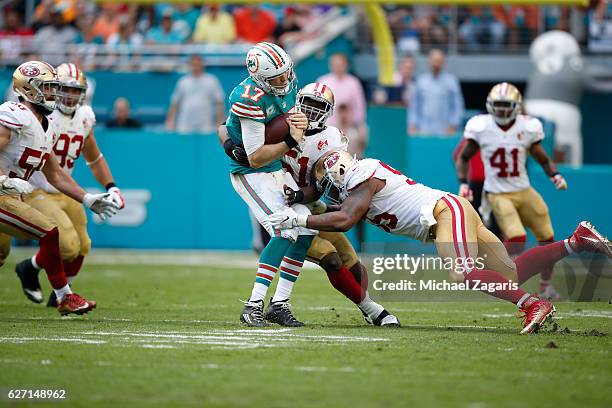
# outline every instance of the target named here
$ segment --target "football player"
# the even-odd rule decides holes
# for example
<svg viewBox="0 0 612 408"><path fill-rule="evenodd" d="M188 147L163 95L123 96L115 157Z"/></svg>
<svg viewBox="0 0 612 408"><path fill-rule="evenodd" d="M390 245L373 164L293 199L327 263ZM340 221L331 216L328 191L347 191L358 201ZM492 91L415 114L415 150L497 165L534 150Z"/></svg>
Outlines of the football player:
<svg viewBox="0 0 612 408"><path fill-rule="evenodd" d="M251 294L240 316L240 321L250 326L267 326L269 321L286 326L303 326L302 322L296 320L290 309L289 298L294 284L297 279L308 249L315 235L315 231L303 228L281 231L272 227L267 221L268 216L287 207L284 200L283 185L297 186L291 177L282 170L280 159L288 150L297 146L307 127L308 120L303 113L292 113L287 120L291 131L284 141L274 144L265 144L265 125L277 116L288 112L294 107L297 90L297 84L291 58L282 48L272 43L263 42L255 45L247 52L246 65L249 76L234 88L229 97L231 107L226 122L227 131L232 142L243 145L250 166L245 166L232 159L230 163L230 178L234 188L272 237L260 255L255 281ZM277 272L281 267L278 285L264 317L263 302L268 288ZM294 210L301 214L310 214L308 208L300 204L294 204Z"/></svg>
<svg viewBox="0 0 612 408"><path fill-rule="evenodd" d="M72 174L75 163L82 153L93 175L109 194L109 198L119 210L125 207L125 201L115 183L107 163L96 142L94 134L95 116L90 106L83 104L87 88L87 82L84 72L71 62L59 65L56 70L59 82L58 96L55 109L51 115L59 135L53 149L61 168L68 174ZM54 220L59 229L60 247L66 275L70 284L80 271L85 257L89 252L91 244L86 225L87 219L83 206L70 197L60 192L50 184L43 173L37 172L32 177L30 182L35 188L34 192L24 197L26 203ZM24 260L16 266L16 272L20 279L24 293L31 300L40 304L43 300L42 293L38 277L39 267L33 257ZM57 304L55 292L51 292L47 306L56 308Z"/></svg>
<svg viewBox="0 0 612 408"><path fill-rule="evenodd" d="M85 314L96 306L95 301L89 301L72 292L68 284L60 251L59 229L56 221L44 214L21 199L21 195L30 193L34 190L28 181L37 171L42 171L51 185L63 193L86 206L103 218L113 216L117 209L116 204L109 200L109 193L93 195L85 192L60 166L53 150L57 135L54 119L48 115L54 110L59 84L55 69L47 63L38 61L30 61L20 65L13 73L13 88L19 97L19 102L6 102L0 106L0 232L7 235L28 239L37 239L40 243L40 250L32 260L35 265L44 268L57 298L57 310L62 314ZM3 248L2 255L7 254L9 249Z"/></svg>
<svg viewBox="0 0 612 408"><path fill-rule="evenodd" d="M504 82L494 86L488 95L486 103L488 114L474 116L466 124L464 135L467 142L456 161L456 169L460 184L459 195L469 200L473 194L467 183L468 161L480 150L485 170L483 208L485 219L488 207L492 211L499 226L510 253L515 254L523 251L526 239L525 226L531 230L539 243L550 243L554 241L554 235L547 205L537 191L531 187L526 168L526 161L528 152L540 164L558 190L567 190L567 183L541 145L544 135L542 123L536 118L520 114L522 106L522 97L519 91L514 85ZM559 298L559 295L550 284L552 268L541 271L540 280L540 294L548 298Z"/></svg>
<svg viewBox="0 0 612 408"><path fill-rule="evenodd" d="M320 83L311 83L302 88L297 95L296 109L304 113L308 119L308 126L303 139L301 139L298 146L289 150L282 158L283 167L293 177L299 188L306 188L311 185L311 171L315 162L326 153L333 149L347 150L348 141L338 128L326 125L327 119L333 114L334 104L334 96L330 88ZM367 322L379 326L399 326L399 320L388 312L384 307L371 300L367 292L367 271L360 261L350 242L344 234L336 232L321 232L313 241L307 253L306 258L322 267L325 271L333 287L343 294L359 307ZM301 190L295 190L285 185L287 206L302 202L303 197ZM245 157L242 146L236 146L230 141L225 144L231 154ZM319 201L308 205L313 213L325 210L326 205ZM281 264L281 268L295 268L292 264L285 265Z"/></svg>
<svg viewBox="0 0 612 408"><path fill-rule="evenodd" d="M513 262L500 240L484 226L478 214L465 198L419 184L379 160L371 159L358 160L341 150L333 150L317 161L314 171L317 186L328 198L337 200L341 205L338 211L317 215L298 214L290 208L269 216L270 224L279 229L291 229L297 227L328 231L347 231L358 221L363 218L387 232L424 241L432 238L439 254L446 259L453 259L466 268L462 274L451 270L451 279L456 282L464 282L472 288L488 287L487 293L515 304L524 312L525 320L521 334L537 331L546 320L554 315L555 309L551 302L525 292L511 283L521 284L539 272L539 268L546 267L571 253L585 250L602 253L612 258L612 245L589 222L582 222L568 239L528 250ZM482 260L484 268L475 268L477 256ZM306 202L314 200L317 195L304 198Z"/></svg>

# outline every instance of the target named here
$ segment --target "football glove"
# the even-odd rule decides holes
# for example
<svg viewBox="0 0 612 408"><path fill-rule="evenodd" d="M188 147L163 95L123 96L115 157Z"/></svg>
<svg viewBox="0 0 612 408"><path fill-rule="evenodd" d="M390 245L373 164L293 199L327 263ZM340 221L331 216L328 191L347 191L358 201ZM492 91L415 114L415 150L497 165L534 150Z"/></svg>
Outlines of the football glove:
<svg viewBox="0 0 612 408"><path fill-rule="evenodd" d="M33 188L31 184L27 181L22 179L16 178L11 178L3 174L0 178L0 195L7 195L28 194L33 192Z"/></svg>
<svg viewBox="0 0 612 408"><path fill-rule="evenodd" d="M268 221L273 228L278 229L290 229L301 226L305 228L308 215L303 215L296 213L292 208L288 208L280 212L276 212L268 216Z"/></svg>
<svg viewBox="0 0 612 408"><path fill-rule="evenodd" d="M285 196L285 201L288 206L290 206L296 203L300 203L302 202L304 198L304 194L302 190L301 189L297 190L293 190L290 186L284 185L283 188Z"/></svg>
<svg viewBox="0 0 612 408"><path fill-rule="evenodd" d="M472 190L467 183L461 183L459 189L458 195L468 200L469 201L473 201L473 192Z"/></svg>
<svg viewBox="0 0 612 408"><path fill-rule="evenodd" d="M241 165L245 167L250 167L250 162L249 164L248 156L244 147L242 144L235 144L232 139L228 137L224 143L223 147L227 156Z"/></svg>
<svg viewBox="0 0 612 408"><path fill-rule="evenodd" d="M110 188L106 191L111 195L109 197L110 201L114 203L116 205L117 209L123 209L125 206L125 200L123 197L119 188L115 186L114 186Z"/></svg>
<svg viewBox="0 0 612 408"><path fill-rule="evenodd" d="M558 173L555 173L550 179L555 186L557 190L565 190L569 187L568 186L566 181L562 175Z"/></svg>
<svg viewBox="0 0 612 408"><path fill-rule="evenodd" d="M116 204L110 200L110 193L97 194L93 194L87 193L83 199L83 204L87 207L93 212L97 214L102 220L106 220L116 214L118 208Z"/></svg>

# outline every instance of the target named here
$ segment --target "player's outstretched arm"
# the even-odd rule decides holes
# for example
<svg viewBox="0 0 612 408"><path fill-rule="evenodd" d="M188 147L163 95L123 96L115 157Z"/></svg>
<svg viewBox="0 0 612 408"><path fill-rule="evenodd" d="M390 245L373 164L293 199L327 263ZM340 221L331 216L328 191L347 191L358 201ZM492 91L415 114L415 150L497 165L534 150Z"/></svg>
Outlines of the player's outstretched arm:
<svg viewBox="0 0 612 408"><path fill-rule="evenodd" d="M98 147L93 130L91 132L87 139L83 148L83 155L89 168L96 179L106 190L107 192L111 194L110 199L121 209L125 207L125 201L120 190L115 183L110 169L106 160Z"/></svg>
<svg viewBox="0 0 612 408"><path fill-rule="evenodd" d="M62 170L54 153L51 153L42 170L50 184L63 193L77 201L82 203L89 208L103 219L109 218L116 213L118 208L116 204L109 200L110 193L100 194L92 194L88 193L84 190L75 182L73 178Z"/></svg>
<svg viewBox="0 0 612 408"><path fill-rule="evenodd" d="M459 182L459 190L458 195L465 198L471 202L473 199L473 193L468 184L468 180L467 180L469 168L469 160L479 151L479 145L474 139L464 139L464 144L455 161L456 172Z"/></svg>
<svg viewBox="0 0 612 408"><path fill-rule="evenodd" d="M540 164L547 175L553 183L558 190L563 190L567 189L567 183L563 176L559 172L556 165L553 161L548 155L542 146L540 142L532 144L529 151L533 158Z"/></svg>
<svg viewBox="0 0 612 408"><path fill-rule="evenodd" d="M315 201L320 198L321 194L314 185L309 185L302 188L298 190L294 190L290 187L285 184L283 188L285 196L285 201L288 206L298 203L310 203Z"/></svg>
<svg viewBox="0 0 612 408"><path fill-rule="evenodd" d="M353 190L342 204L339 211L329 212L324 214L308 216L304 226L313 229L324 231L336 231L345 232L351 229L367 212L373 196L376 191L377 187L376 183L369 179Z"/></svg>

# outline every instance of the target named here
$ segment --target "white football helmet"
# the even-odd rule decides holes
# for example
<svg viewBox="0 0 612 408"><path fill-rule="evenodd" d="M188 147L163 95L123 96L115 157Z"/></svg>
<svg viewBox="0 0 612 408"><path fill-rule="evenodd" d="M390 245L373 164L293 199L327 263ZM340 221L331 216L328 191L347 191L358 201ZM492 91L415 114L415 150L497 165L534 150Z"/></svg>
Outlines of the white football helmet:
<svg viewBox="0 0 612 408"><path fill-rule="evenodd" d="M246 64L249 75L258 86L267 93L279 96L287 95L291 90L296 77L294 72L292 59L282 48L275 44L267 42L260 42L255 45L248 51L246 59ZM270 80L287 73L287 84L282 87L274 86L270 84Z"/></svg>
<svg viewBox="0 0 612 408"><path fill-rule="evenodd" d="M299 92L296 99L296 108L306 115L308 119L308 130L320 130L325 128L325 123L329 117L333 114L334 104L334 96L329 86L318 82L311 83L303 87Z"/></svg>
<svg viewBox="0 0 612 408"><path fill-rule="evenodd" d="M84 72L77 67L76 64L70 63L65 63L58 66L56 70L60 86L58 92L57 106L61 112L67 115L70 115L75 112L79 105L84 103L87 87L87 82Z"/></svg>
<svg viewBox="0 0 612 408"><path fill-rule="evenodd" d="M41 107L49 113L55 110L57 94L59 83L55 69L50 65L42 61L28 61L17 67L13 74L13 89L15 93L28 102Z"/></svg>
<svg viewBox="0 0 612 408"><path fill-rule="evenodd" d="M314 170L315 181L317 189L328 199L332 202L338 204L342 202L348 197L349 193L345 182L346 175L358 162L355 156L343 150L333 150L320 158L315 165Z"/></svg>
<svg viewBox="0 0 612 408"><path fill-rule="evenodd" d="M513 122L518 114L520 113L522 102L522 96L519 90L513 85L505 81L494 86L488 94L486 102L486 108L489 114L493 116L496 123L501 126L505 126Z"/></svg>

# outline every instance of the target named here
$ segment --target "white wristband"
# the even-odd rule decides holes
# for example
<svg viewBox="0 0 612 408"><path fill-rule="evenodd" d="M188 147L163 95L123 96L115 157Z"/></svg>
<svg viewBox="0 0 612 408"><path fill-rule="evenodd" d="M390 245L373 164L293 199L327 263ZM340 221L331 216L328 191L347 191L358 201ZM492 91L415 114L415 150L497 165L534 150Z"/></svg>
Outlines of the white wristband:
<svg viewBox="0 0 612 408"><path fill-rule="evenodd" d="M297 226L302 227L306 227L307 225L307 223L308 215L300 214L298 214L296 220L296 222Z"/></svg>

